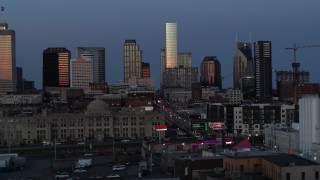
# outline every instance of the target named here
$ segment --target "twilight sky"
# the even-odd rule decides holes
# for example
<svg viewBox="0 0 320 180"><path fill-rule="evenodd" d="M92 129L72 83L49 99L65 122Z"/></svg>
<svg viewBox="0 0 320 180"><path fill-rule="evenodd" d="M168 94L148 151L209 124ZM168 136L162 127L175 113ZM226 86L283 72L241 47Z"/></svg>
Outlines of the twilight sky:
<svg viewBox="0 0 320 180"><path fill-rule="evenodd" d="M45 48L57 46L64 46L71 51L71 57L75 58L76 48L82 46L100 46L106 48L106 79L108 83L113 83L123 79L123 44L126 39L136 39L143 52L143 61L150 63L152 76L155 81L157 87L159 87L160 59L160 49L165 47L165 22L178 22L178 52L193 52L193 66L198 67L205 56L217 56L221 63L224 89L232 86L232 74L233 58L235 51L235 32L238 32L238 40L248 42L250 31L252 35L252 41L265 40L272 40L272 57L273 69L280 70L291 70L291 64L293 57L293 52L284 49L291 46L295 43L299 45L320 45L320 1L282 0L283 1L273 0L260 1L254 0L227 0L223 1L217 0L66 0L2 0L0 6L5 6L5 11L0 13L0 22L7 22L10 28L16 31L16 65L22 67L24 79L35 80L37 89L42 87L42 53ZM297 55L298 60L301 64L301 70L310 71L310 81L320 83L320 48L309 48L307 49L299 49Z"/></svg>

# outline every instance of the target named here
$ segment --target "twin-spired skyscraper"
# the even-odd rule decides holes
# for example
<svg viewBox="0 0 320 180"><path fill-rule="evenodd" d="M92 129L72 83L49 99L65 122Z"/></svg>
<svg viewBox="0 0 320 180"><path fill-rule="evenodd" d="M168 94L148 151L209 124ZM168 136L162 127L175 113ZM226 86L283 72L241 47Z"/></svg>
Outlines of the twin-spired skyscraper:
<svg viewBox="0 0 320 180"><path fill-rule="evenodd" d="M12 92L16 90L16 67L15 48L15 31L11 30L8 29L8 25L5 23L0 23L0 94L4 94L7 92Z"/></svg>

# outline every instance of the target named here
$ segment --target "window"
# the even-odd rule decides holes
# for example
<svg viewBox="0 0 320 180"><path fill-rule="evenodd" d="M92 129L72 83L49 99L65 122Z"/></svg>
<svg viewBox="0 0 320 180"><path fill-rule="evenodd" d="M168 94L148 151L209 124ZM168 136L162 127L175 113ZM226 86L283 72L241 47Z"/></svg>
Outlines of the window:
<svg viewBox="0 0 320 180"><path fill-rule="evenodd" d="M286 180L290 180L290 173L286 173Z"/></svg>
<svg viewBox="0 0 320 180"><path fill-rule="evenodd" d="M244 170L244 165L240 165L240 172L243 172Z"/></svg>

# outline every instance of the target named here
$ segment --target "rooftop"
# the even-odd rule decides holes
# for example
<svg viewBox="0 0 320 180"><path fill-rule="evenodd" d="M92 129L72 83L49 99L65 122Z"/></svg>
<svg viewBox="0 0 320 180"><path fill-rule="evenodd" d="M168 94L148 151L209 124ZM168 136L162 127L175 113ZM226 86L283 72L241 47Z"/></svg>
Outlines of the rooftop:
<svg viewBox="0 0 320 180"><path fill-rule="evenodd" d="M283 154L279 155L269 156L265 156L264 159L275 164L279 166L307 166L316 165L320 165L320 164L317 163L313 161L306 159L303 158L295 155Z"/></svg>

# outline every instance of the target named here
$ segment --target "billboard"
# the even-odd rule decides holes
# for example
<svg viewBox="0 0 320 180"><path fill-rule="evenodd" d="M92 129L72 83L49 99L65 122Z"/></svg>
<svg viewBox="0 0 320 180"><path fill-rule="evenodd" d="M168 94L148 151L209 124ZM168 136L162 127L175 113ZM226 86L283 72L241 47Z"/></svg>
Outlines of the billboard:
<svg viewBox="0 0 320 180"><path fill-rule="evenodd" d="M155 126L156 131L166 131L167 129L167 125L159 125Z"/></svg>
<svg viewBox="0 0 320 180"><path fill-rule="evenodd" d="M196 123L192 123L191 128L192 126L192 131L207 130L207 127L205 122L202 123L198 122Z"/></svg>
<svg viewBox="0 0 320 180"><path fill-rule="evenodd" d="M208 125L210 129L217 130L224 130L225 128L225 123L223 122L208 122Z"/></svg>

